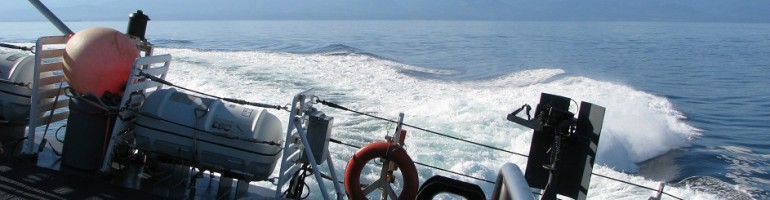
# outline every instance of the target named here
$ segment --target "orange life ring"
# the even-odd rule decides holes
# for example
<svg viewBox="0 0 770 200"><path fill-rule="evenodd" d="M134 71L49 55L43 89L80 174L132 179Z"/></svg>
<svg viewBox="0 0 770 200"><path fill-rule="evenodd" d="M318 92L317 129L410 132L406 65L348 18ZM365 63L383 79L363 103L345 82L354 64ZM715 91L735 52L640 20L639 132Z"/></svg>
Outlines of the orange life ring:
<svg viewBox="0 0 770 200"><path fill-rule="evenodd" d="M418 191L419 182L415 165L404 149L397 145L386 142L375 142L365 146L352 156L346 168L344 179L345 179L344 184L347 195L352 199L367 199L360 186L360 175L367 162L375 158L386 158L396 164L401 171L404 179L403 189L398 199L415 199Z"/></svg>

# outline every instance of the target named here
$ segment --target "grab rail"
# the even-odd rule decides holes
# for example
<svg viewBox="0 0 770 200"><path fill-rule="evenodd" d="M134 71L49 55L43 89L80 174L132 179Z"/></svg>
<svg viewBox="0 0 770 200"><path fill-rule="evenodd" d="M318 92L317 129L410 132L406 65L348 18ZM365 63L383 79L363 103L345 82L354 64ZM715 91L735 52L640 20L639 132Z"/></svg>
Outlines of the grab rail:
<svg viewBox="0 0 770 200"><path fill-rule="evenodd" d="M517 200L535 200L530 188L525 179L525 178L520 169L516 164L510 163L505 163L499 171L493 193L492 200L500 200L504 199L506 200L510 199Z"/></svg>

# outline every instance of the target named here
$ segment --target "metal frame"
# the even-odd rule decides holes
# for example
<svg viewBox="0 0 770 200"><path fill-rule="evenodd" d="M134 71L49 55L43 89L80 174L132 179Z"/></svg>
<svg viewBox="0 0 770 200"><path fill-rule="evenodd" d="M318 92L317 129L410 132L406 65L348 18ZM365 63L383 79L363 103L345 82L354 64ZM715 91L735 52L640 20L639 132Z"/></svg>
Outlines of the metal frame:
<svg viewBox="0 0 770 200"><path fill-rule="evenodd" d="M303 126L305 118L312 107L313 101L316 97L314 88L295 95L289 111L289 121L286 133L286 138L284 144L279 177L275 194L275 198L281 198L283 186L288 183L294 173L298 171L301 167L301 161L302 154L308 154L307 158L310 162L316 180L324 199L330 199L329 193L326 189L321 173L307 138L307 129ZM327 157L326 161L328 165L336 193L337 193L337 199L342 199L345 193L342 190L337 178L336 171L333 164L333 160L327 150ZM296 136L301 144L295 143ZM292 133L296 130L296 135Z"/></svg>
<svg viewBox="0 0 770 200"><path fill-rule="evenodd" d="M377 189L378 189L382 192L380 198L381 199L385 199L390 198L395 200L399 198L395 191L391 186L390 177L394 176L393 173L396 169L396 165L387 159L383 159L383 166L380 171L380 175L378 179L373 182L363 189L363 192L366 196ZM404 143L400 143L401 132L403 124L404 117L404 113L399 113L398 121L393 137L386 136L386 140L390 141L392 143L403 147Z"/></svg>
<svg viewBox="0 0 770 200"><path fill-rule="evenodd" d="M133 130L136 114L135 109L137 109L143 104L143 98L135 94L145 94L146 90L155 87L155 90L161 89L163 84L145 78L138 73L143 72L160 78L165 79L167 73L172 59L171 55L166 54L164 55L150 56L137 58L134 63L133 67L128 79L126 87L119 105L122 110L118 113L119 117L115 121L115 125L110 136L110 140L100 170L101 173L106 173L110 171L110 165L112 161L112 151L119 142L127 140L128 136L134 135L126 130Z"/></svg>
<svg viewBox="0 0 770 200"><path fill-rule="evenodd" d="M27 128L27 137L20 154L30 156L37 156L38 151L34 148L35 144L35 129L39 126L47 125L51 123L67 119L69 114L69 110L54 111L60 108L67 107L70 99L65 94L65 89L62 84L66 84L63 72L64 65L63 62L64 48L52 48L47 46L54 45L65 45L70 38L67 36L48 36L39 38L36 43L35 61L32 85L32 89L29 122ZM43 59L46 59L46 63L43 63Z"/></svg>

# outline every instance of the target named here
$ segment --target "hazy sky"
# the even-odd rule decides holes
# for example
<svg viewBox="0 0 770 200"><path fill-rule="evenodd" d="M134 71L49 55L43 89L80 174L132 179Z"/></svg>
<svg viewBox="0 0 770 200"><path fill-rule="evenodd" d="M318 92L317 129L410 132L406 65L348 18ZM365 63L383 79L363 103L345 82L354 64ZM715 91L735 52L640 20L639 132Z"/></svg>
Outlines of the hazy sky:
<svg viewBox="0 0 770 200"><path fill-rule="evenodd" d="M126 20L128 14L138 9L144 10L153 20L189 20L208 19L215 20L238 19L399 19L416 20L537 20L626 21L695 21L718 22L770 22L770 0L225 0L221 1L207 0L41 0L56 14L65 21L79 20ZM25 0L3 0L0 10L0 21L41 21L45 19Z"/></svg>

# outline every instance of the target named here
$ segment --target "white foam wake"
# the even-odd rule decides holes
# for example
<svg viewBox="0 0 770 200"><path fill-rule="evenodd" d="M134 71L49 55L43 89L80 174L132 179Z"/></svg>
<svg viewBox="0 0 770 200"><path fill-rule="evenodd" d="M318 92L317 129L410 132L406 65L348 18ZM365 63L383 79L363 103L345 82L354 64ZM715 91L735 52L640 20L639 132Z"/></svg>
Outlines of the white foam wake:
<svg viewBox="0 0 770 200"><path fill-rule="evenodd" d="M400 111L406 114L406 123L520 153L528 153L532 131L505 120L506 114L524 104L536 105L541 92L551 93L593 103L607 108L597 159L598 166L595 172L640 182L654 188L657 183L635 176L620 173L616 171L638 172L637 163L661 154L672 149L687 146L689 139L697 135L697 130L682 122L683 115L674 109L669 100L623 85L568 75L562 69L552 68L522 71L490 80L452 82L412 77L398 72L402 69L413 70L417 67L361 55L304 55L264 52L224 52L177 49L159 49L156 53L171 53L175 57L168 80L178 84L219 95L275 104L288 103L294 94L309 88L316 88L321 97L351 108L372 113L376 115L395 118ZM414 160L493 181L499 167L506 162L512 162L521 166L526 165L526 158L486 149L419 131L411 130L407 141L408 151ZM335 117L334 138L357 145L363 145L369 142L382 139L387 132L388 124L319 105L324 112ZM650 194L644 190L593 177L589 198L601 199L625 197L639 199ZM357 149L336 145L330 146L338 173L342 174L348 158ZM671 188L673 193L696 199L714 197L683 188ZM418 167L421 182L435 174L448 175L428 168ZM452 176L463 180L477 183L489 194L493 185L471 179ZM289 117L283 112L275 112L283 121ZM578 108L570 108L575 113Z"/></svg>

